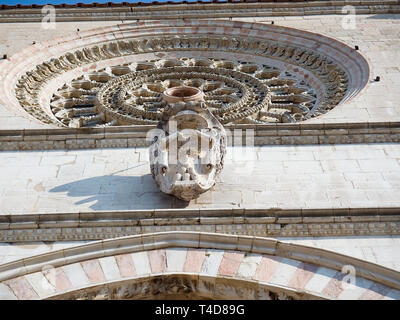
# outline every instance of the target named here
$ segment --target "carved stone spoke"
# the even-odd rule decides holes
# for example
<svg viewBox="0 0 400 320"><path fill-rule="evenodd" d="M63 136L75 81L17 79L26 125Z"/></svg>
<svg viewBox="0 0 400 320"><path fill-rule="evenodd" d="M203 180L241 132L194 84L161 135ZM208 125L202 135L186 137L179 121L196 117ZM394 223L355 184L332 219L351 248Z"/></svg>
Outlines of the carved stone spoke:
<svg viewBox="0 0 400 320"><path fill-rule="evenodd" d="M205 93L204 101L221 124L283 122L295 122L302 121L323 113L331 109L342 100L346 93L349 81L346 72L332 61L315 52L298 47L248 38L229 36L220 37L215 35L205 38L201 36L186 36L164 36L126 41L108 42L102 45L66 53L65 55L44 62L22 76L16 86L16 96L25 110L46 123L53 123L62 126L94 126L155 124L159 121L165 105L160 98L165 89L183 86L196 87ZM62 76L63 72L94 62L122 56L132 56L142 53L153 53L155 58L130 63L111 65L98 70L83 72L74 79L64 83L53 95L50 101L50 109L53 115L49 115L47 106L41 104L40 94L42 90L50 79ZM232 52L256 57L261 62L216 58L214 54ZM158 50L167 53L165 59L156 58ZM85 114L85 109L95 107L93 114ZM201 56L191 55L189 51L201 52ZM81 117L95 116L96 122ZM186 56L182 56L179 51L185 51ZM72 112L63 109L73 109ZM313 75L312 82L309 75ZM282 109L286 110L282 115Z"/></svg>

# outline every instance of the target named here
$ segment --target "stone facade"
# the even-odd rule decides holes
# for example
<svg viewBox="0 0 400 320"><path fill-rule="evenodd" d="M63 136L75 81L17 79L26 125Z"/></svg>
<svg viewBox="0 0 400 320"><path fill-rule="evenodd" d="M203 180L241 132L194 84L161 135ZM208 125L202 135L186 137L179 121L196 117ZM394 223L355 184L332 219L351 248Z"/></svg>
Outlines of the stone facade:
<svg viewBox="0 0 400 320"><path fill-rule="evenodd" d="M399 1L345 1L355 9L355 29L343 28L342 1L317 2L171 5L130 8L59 8L60 15L55 30L40 31L41 9L5 8L0 10L0 40L1 46L0 76L0 297L6 299L148 299L152 298L291 299L400 299L399 213L400 171L400 115L398 111L400 68L396 63L399 59ZM195 86L205 92L205 100L228 134L224 168L214 187L188 203L160 192L151 175L149 163L148 134L164 114L161 91L180 85ZM348 268L355 271L355 283L344 281ZM159 20L160 11L170 11L169 20ZM121 17L130 22L119 24Z"/></svg>

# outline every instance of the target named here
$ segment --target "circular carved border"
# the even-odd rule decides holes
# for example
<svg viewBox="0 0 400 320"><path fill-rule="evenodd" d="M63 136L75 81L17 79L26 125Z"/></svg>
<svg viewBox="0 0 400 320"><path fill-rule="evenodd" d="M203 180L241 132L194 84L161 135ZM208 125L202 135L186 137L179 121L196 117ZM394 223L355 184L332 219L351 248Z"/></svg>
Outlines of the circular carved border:
<svg viewBox="0 0 400 320"><path fill-rule="evenodd" d="M307 293L271 285L261 284L255 281L242 279L236 279L224 277L213 277L194 274L172 273L173 274L157 275L114 282L89 287L63 293L46 298L46 300L138 300L161 299L200 300L204 299L211 300L319 300L324 300L325 298Z"/></svg>
<svg viewBox="0 0 400 320"><path fill-rule="evenodd" d="M311 116L317 116L352 97L366 85L369 77L369 69L366 60L356 51L337 41L320 35L289 28L267 25L225 21L187 20L189 21L156 21L144 24L127 24L97 29L68 37L64 40L49 41L26 49L15 55L5 63L0 75L3 81L0 90L1 102L18 110L22 107L25 111L36 119L48 124L62 125L51 112L49 105L53 93L70 79L76 78L99 67L120 66L129 61L133 62L138 55L147 53L160 57L172 57L182 51L206 55L214 52L223 53L230 57L241 55L248 55L259 61L272 61L284 66L286 70L297 72L296 76L305 78L309 76L311 86L319 92L319 102L312 112Z"/></svg>

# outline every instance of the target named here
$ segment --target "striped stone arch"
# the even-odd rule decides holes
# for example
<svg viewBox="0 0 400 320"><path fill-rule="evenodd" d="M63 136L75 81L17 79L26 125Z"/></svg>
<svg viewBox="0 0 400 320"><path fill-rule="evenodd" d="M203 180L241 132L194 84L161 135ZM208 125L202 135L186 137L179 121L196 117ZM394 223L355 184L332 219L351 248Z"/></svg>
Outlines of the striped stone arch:
<svg viewBox="0 0 400 320"><path fill-rule="evenodd" d="M0 266L0 299L7 299L204 299L262 299L266 300L285 299L400 299L400 273L387 268L351 257L321 249L285 243L272 239L255 237L193 232L167 232L132 236L105 240L31 257L6 264Z"/></svg>

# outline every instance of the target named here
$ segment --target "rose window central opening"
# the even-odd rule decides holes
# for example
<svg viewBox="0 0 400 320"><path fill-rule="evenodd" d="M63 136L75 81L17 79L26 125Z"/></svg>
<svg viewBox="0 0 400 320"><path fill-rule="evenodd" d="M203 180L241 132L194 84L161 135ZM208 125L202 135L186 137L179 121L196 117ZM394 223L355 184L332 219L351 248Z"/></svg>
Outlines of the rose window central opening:
<svg viewBox="0 0 400 320"><path fill-rule="evenodd" d="M168 89L163 92L163 100L168 103L182 102L191 101L199 101L203 99L204 97L204 93L199 88L188 86L180 86L176 87L173 87Z"/></svg>

